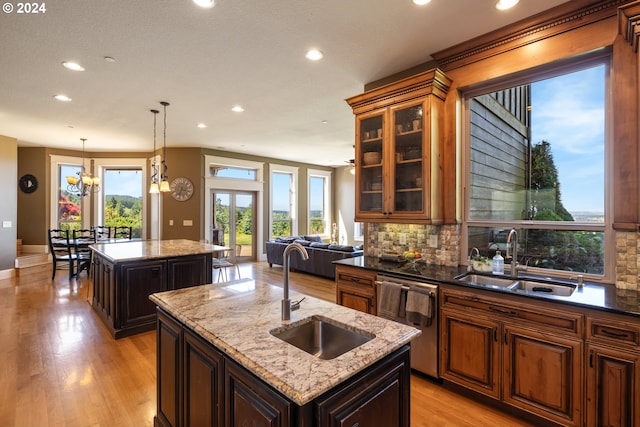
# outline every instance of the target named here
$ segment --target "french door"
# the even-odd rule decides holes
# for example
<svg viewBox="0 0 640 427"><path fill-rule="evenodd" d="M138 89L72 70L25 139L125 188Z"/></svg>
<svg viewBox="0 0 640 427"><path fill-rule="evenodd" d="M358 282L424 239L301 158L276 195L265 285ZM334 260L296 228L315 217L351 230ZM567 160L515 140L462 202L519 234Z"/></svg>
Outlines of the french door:
<svg viewBox="0 0 640 427"><path fill-rule="evenodd" d="M255 241L254 236L256 235L255 216L255 204L256 196L254 192L248 192L229 190L212 190L213 210L213 220L212 229L222 229L224 238L223 244L232 248L237 262L247 261L255 259Z"/></svg>

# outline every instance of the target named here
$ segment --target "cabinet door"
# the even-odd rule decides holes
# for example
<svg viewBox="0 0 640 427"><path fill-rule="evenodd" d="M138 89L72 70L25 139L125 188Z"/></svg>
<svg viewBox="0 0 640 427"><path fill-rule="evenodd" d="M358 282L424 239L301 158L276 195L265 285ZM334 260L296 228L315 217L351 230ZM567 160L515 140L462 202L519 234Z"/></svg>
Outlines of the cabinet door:
<svg viewBox="0 0 640 427"><path fill-rule="evenodd" d="M389 183L389 194L391 215L395 218L421 216L428 213L427 204L429 197L425 190L429 184L430 174L428 168L430 164L430 152L427 139L425 135L429 134L429 126L428 109L423 108L423 102L400 104L391 108L391 156L389 160L390 166L388 175Z"/></svg>
<svg viewBox="0 0 640 427"><path fill-rule="evenodd" d="M181 353L182 327L174 320L165 314L162 310L158 310L157 319L156 357L157 379L157 412L155 425L165 427L181 427L180 419L181 395L181 369L182 364Z"/></svg>
<svg viewBox="0 0 640 427"><path fill-rule="evenodd" d="M168 286L169 290L177 289L204 284L211 283L212 277L211 254L201 254L169 259L167 262Z"/></svg>
<svg viewBox="0 0 640 427"><path fill-rule="evenodd" d="M385 198L385 182L384 177L386 157L385 149L386 117L386 108L356 117L356 123L356 202L356 215L365 218L377 218L384 217L388 208Z"/></svg>
<svg viewBox="0 0 640 427"><path fill-rule="evenodd" d="M210 427L223 426L223 412L224 404L222 391L223 387L223 359L221 354L188 330L184 332L184 369L183 373L184 383L184 419L183 426L188 427Z"/></svg>
<svg viewBox="0 0 640 427"><path fill-rule="evenodd" d="M441 322L441 374L443 378L497 399L500 398L499 378L500 372L500 343L498 338L500 334L500 324L496 321L451 310L442 309Z"/></svg>
<svg viewBox="0 0 640 427"><path fill-rule="evenodd" d="M119 292L122 298L120 325L115 325L116 329L130 327L141 324L155 322L156 308L155 304L149 300L149 295L166 290L167 290L166 267L166 260L136 262L122 265L119 273L120 275L119 285L121 288Z"/></svg>
<svg viewBox="0 0 640 427"><path fill-rule="evenodd" d="M630 352L617 350L604 346L588 344L587 349L588 362L587 373L587 393L586 426L597 426L620 427L627 426L640 426L640 355Z"/></svg>
<svg viewBox="0 0 640 427"><path fill-rule="evenodd" d="M582 340L563 338L537 332L505 324L503 334L503 400L510 404L563 425L581 425L582 379Z"/></svg>
<svg viewBox="0 0 640 427"><path fill-rule="evenodd" d="M264 383L235 363L227 360L225 364L225 426L279 427L292 425L291 412L291 403L271 389L266 387Z"/></svg>
<svg viewBox="0 0 640 427"><path fill-rule="evenodd" d="M373 305L372 296L360 294L350 289L339 288L338 293L337 304L354 309L363 312L375 315L375 308Z"/></svg>

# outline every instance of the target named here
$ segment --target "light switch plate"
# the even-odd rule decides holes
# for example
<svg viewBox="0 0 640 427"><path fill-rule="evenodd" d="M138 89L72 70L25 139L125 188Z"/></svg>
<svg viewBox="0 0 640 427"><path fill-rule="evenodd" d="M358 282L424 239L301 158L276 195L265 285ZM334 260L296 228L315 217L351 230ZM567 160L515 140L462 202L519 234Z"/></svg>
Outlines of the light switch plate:
<svg viewBox="0 0 640 427"><path fill-rule="evenodd" d="M401 245L405 245L406 243L406 233L399 233L399 242Z"/></svg>
<svg viewBox="0 0 640 427"><path fill-rule="evenodd" d="M169 226L173 226L174 224L174 223L173 219L170 219L169 222Z"/></svg>
<svg viewBox="0 0 640 427"><path fill-rule="evenodd" d="M436 235L430 235L429 238L429 247L432 248L437 248L438 246L438 236Z"/></svg>
<svg viewBox="0 0 640 427"><path fill-rule="evenodd" d="M193 220L183 220L183 226L193 226Z"/></svg>
<svg viewBox="0 0 640 427"><path fill-rule="evenodd" d="M12 226L12 221L2 221L2 227L5 228L11 228Z"/></svg>

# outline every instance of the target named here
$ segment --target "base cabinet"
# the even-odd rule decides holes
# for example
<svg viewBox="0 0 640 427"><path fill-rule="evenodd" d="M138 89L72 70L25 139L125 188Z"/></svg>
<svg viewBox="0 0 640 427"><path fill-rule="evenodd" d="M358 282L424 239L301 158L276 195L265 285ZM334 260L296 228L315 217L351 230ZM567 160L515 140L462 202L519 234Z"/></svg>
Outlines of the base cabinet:
<svg viewBox="0 0 640 427"><path fill-rule="evenodd" d="M561 425L578 426L582 424L582 364L583 342L581 338L583 321L581 314L556 311L526 304L487 297L463 291L443 289L441 296L441 376L446 380L483 394L539 417Z"/></svg>
<svg viewBox="0 0 640 427"><path fill-rule="evenodd" d="M587 347L586 351L587 363L586 387L587 391L586 408L586 426L595 426L620 427L625 426L640 426L640 322L633 323L623 316L611 315L612 316L596 315L587 317Z"/></svg>
<svg viewBox="0 0 640 427"><path fill-rule="evenodd" d="M336 265L336 300L338 304L360 311L374 315L377 313L377 304L375 283L376 277L376 273L358 268L340 265Z"/></svg>
<svg viewBox="0 0 640 427"><path fill-rule="evenodd" d="M410 347L407 345L304 406L299 406L265 383L162 310L157 310L157 413L154 419L154 427L231 426L274 427L299 426L366 426L409 427L410 383Z"/></svg>

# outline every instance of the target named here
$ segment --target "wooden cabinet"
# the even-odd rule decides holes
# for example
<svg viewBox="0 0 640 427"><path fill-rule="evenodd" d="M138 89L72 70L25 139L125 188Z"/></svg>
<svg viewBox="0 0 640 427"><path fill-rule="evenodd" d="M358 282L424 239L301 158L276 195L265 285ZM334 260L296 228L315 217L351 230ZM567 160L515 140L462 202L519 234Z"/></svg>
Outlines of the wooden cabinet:
<svg viewBox="0 0 640 427"><path fill-rule="evenodd" d="M441 356L441 375L444 379L491 397L540 417L562 425L575 426L582 424L582 392L583 316L576 312L556 310L538 304L493 297L474 292L443 288L441 295Z"/></svg>
<svg viewBox="0 0 640 427"><path fill-rule="evenodd" d="M377 311L377 303L375 282L377 273L359 268L340 265L336 265L336 300L338 304L357 310L371 314L376 315Z"/></svg>
<svg viewBox="0 0 640 427"><path fill-rule="evenodd" d="M632 321L632 317L599 313L587 316L587 333L586 418L586 426L640 426L640 323Z"/></svg>
<svg viewBox="0 0 640 427"><path fill-rule="evenodd" d="M229 426L281 427L292 426L364 426L383 425L387 427L409 427L410 383L410 347L406 345L345 382L305 405L299 406L268 385L162 310L158 308L157 321L157 413L154 419L154 427Z"/></svg>
<svg viewBox="0 0 640 427"><path fill-rule="evenodd" d="M438 223L442 221L442 140L440 136L443 120L442 112L444 100L451 82L440 70L434 69L383 87L346 99L356 116L356 221L372 222L379 221Z"/></svg>
<svg viewBox="0 0 640 427"><path fill-rule="evenodd" d="M162 260L153 261L133 262L122 265L118 272L120 276L116 279L121 285L120 298L121 316L118 322L114 326L119 329L125 329L134 327L143 324L155 323L155 304L149 300L149 295L167 290L166 267L166 262Z"/></svg>

